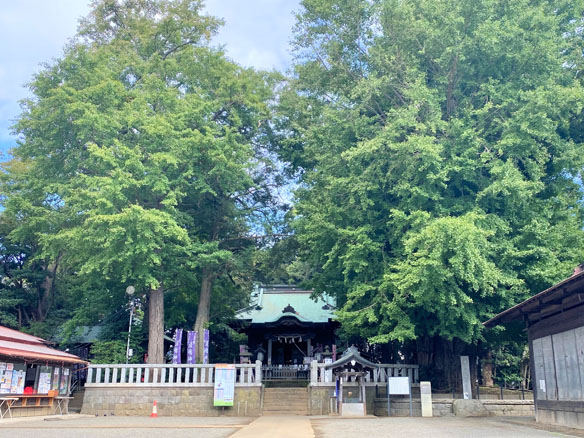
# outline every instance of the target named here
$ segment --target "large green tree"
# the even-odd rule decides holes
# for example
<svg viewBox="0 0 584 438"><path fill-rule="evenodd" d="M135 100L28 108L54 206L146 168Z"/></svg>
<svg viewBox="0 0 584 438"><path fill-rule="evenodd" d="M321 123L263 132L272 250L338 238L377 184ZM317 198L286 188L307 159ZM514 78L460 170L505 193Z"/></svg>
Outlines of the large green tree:
<svg viewBox="0 0 584 438"><path fill-rule="evenodd" d="M296 72L281 100L281 131L287 138L279 143L280 155L301 180L296 195L295 230L305 258L314 268L310 282L319 292L337 293L342 306L339 315L344 331L366 337L373 343L416 341L418 362L447 367L455 352L482 339L481 322L510 305L570 274L584 254L582 190L578 183L583 166L582 137L577 133L583 118L584 91L580 83L582 59L581 42L582 2L536 0L303 0L295 30Z"/></svg>
<svg viewBox="0 0 584 438"><path fill-rule="evenodd" d="M253 193L261 192L262 176L262 120L268 116L267 101L270 96L270 77L238 66L227 59L221 50L209 47L209 40L221 22L202 13L199 0L95 0L90 15L81 22L77 37L68 45L63 56L37 73L30 85L34 97L25 101L15 129L22 139L13 153L16 162L26 164L26 171L5 176L6 210L15 217L45 223L55 216L52 226L34 230L45 257L59 258L79 276L98 276L119 281L121 293L129 283L148 293L149 363L163 363L164 287L180 287L176 282L189 273L200 287L197 328L202 330L208 321L212 280L235 265L234 259L240 247L230 244L247 233L246 214L253 210Z"/></svg>

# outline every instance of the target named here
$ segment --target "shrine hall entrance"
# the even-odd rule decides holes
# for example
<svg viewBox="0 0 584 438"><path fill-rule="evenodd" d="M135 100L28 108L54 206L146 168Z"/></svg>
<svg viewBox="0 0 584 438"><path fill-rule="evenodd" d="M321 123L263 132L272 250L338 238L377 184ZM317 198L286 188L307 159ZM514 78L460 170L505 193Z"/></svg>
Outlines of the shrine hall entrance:
<svg viewBox="0 0 584 438"><path fill-rule="evenodd" d="M308 344L306 341L298 342L273 341L272 346L272 352L271 365L300 365L304 364L304 359L309 356L308 351Z"/></svg>

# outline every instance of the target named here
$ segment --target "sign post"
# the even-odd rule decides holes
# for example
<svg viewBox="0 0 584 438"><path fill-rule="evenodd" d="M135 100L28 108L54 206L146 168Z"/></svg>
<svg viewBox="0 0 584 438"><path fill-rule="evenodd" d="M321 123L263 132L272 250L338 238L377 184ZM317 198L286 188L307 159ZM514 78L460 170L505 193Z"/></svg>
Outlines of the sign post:
<svg viewBox="0 0 584 438"><path fill-rule="evenodd" d="M387 397L388 405L388 416L391 416L390 405L390 395L409 395L410 416L413 416L411 385L410 378L408 377L388 377Z"/></svg>
<svg viewBox="0 0 584 438"><path fill-rule="evenodd" d="M463 391L463 399L472 399L472 390L470 372L470 365L468 356L460 356L461 362L462 381Z"/></svg>
<svg viewBox="0 0 584 438"><path fill-rule="evenodd" d="M234 406L234 389L236 368L234 364L216 364L215 367L214 400L214 406Z"/></svg>
<svg viewBox="0 0 584 438"><path fill-rule="evenodd" d="M421 408L422 413L422 417L433 417L432 407L431 382L425 381L420 383Z"/></svg>

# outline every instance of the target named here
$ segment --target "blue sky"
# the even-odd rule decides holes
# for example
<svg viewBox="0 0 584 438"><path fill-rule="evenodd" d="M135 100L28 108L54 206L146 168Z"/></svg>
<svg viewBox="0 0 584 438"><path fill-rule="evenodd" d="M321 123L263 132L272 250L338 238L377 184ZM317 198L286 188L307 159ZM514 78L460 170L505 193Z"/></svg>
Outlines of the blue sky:
<svg viewBox="0 0 584 438"><path fill-rule="evenodd" d="M24 86L43 63L60 56L67 41L75 34L78 18L88 14L90 0L0 0L0 154L16 145L15 138L10 132L10 126L19 113L19 100L28 96L29 92ZM224 18L226 23L215 40L216 44L225 45L229 56L242 65L265 69L286 70L290 62L289 44L294 18L293 13L299 9L299 0L206 0L206 9L210 14Z"/></svg>

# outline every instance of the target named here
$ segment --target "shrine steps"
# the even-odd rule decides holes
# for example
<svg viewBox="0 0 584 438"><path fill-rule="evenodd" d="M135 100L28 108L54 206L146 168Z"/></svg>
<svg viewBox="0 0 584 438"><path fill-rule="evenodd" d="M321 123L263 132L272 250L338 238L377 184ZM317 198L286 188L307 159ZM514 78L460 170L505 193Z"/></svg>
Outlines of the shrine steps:
<svg viewBox="0 0 584 438"><path fill-rule="evenodd" d="M264 388L263 397L263 415L299 415L303 416L308 415L308 388L281 387L277 387L275 388Z"/></svg>
<svg viewBox="0 0 584 438"><path fill-rule="evenodd" d="M69 401L68 410L71 413L80 413L82 408L84 398L85 388L83 388L76 390L72 395L73 399Z"/></svg>

